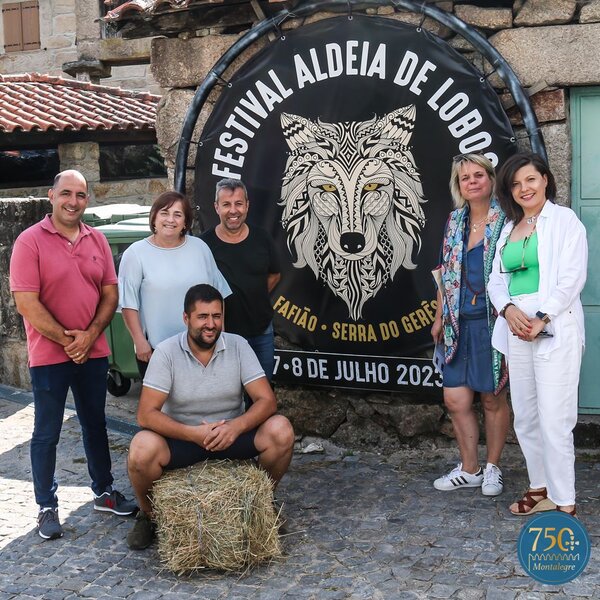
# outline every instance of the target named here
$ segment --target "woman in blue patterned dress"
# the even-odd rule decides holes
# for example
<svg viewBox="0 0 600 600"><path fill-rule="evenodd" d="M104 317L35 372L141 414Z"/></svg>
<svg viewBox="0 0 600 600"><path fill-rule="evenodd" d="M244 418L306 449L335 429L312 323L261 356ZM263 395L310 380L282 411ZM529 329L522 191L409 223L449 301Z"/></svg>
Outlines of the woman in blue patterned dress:
<svg viewBox="0 0 600 600"><path fill-rule="evenodd" d="M461 460L457 467L434 481L434 488L444 491L466 488L481 487L483 495L494 496L500 494L503 488L502 473L498 466L509 426L510 414L504 387L507 381L506 370L501 355L491 348L491 335L495 319L494 309L487 294L487 287L496 245L505 217L493 195L495 180L493 165L485 156L478 154L463 154L454 158L451 172L450 187L455 207L448 219L443 240L441 265L438 267L443 289L438 291L438 305L432 333L435 343L444 345L443 389L445 405L451 417L459 449ZM477 416L473 409L474 396L477 391L480 395L485 418L487 457L485 470L479 464L478 451L479 429Z"/></svg>

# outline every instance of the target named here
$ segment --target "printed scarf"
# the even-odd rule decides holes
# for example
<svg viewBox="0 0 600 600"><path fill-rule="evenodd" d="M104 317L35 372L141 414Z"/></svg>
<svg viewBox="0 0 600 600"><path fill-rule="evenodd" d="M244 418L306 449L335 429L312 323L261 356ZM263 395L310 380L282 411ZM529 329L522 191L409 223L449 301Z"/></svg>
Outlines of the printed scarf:
<svg viewBox="0 0 600 600"><path fill-rule="evenodd" d="M457 350L459 334L459 313L461 289L461 279L464 249L465 226L468 221L469 207L465 206L450 213L445 232L442 249L441 275L443 287L443 328L445 351L445 363L450 364ZM483 257L484 263L484 280L486 287L486 302L490 337L497 316L487 293L487 286L492 267L497 241L504 224L505 217L496 199L492 199L489 210L485 229ZM501 353L492 348L492 365L495 394L499 392L507 382L508 376L505 362Z"/></svg>

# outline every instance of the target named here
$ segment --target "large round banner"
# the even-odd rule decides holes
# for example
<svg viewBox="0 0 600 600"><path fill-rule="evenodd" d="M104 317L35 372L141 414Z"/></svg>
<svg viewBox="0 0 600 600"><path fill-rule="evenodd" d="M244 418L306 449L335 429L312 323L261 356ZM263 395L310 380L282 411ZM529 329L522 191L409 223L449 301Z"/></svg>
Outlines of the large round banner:
<svg viewBox="0 0 600 600"><path fill-rule="evenodd" d="M249 189L250 206L248 223L268 230L280 254L283 278L273 293L276 332L303 349L337 353L392 356L411 355L431 344L430 330L435 311L435 288L430 271L438 264L443 228L452 205L448 185L452 157L465 152L483 152L496 165L515 151L513 131L493 89L474 67L442 40L424 30L389 19L363 16L343 16L304 26L269 44L242 66L222 92L203 131L197 157L195 186L202 227L207 228L218 223L213 206L215 183L224 176L243 180Z"/></svg>

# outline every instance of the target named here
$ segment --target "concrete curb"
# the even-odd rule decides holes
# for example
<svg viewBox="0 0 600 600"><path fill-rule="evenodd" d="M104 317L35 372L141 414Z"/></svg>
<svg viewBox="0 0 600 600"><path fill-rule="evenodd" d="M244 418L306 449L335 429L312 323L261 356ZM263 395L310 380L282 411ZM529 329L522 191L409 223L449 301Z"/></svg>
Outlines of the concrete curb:
<svg viewBox="0 0 600 600"><path fill-rule="evenodd" d="M32 392L9 386L0 384L0 398L26 406L33 403L33 396ZM131 436L135 435L141 429L136 425L113 417L107 416L106 418L107 428L112 431ZM76 413L75 406L67 402L66 408Z"/></svg>

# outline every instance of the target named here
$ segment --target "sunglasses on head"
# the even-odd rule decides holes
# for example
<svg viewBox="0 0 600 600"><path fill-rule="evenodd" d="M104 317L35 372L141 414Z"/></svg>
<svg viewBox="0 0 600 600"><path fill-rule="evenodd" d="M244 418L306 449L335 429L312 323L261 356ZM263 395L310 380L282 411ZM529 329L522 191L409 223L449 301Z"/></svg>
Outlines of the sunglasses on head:
<svg viewBox="0 0 600 600"><path fill-rule="evenodd" d="M458 163L464 160L470 160L470 157L475 156L485 156L483 152L481 151L474 151L472 152L464 153L453 156L453 162Z"/></svg>

